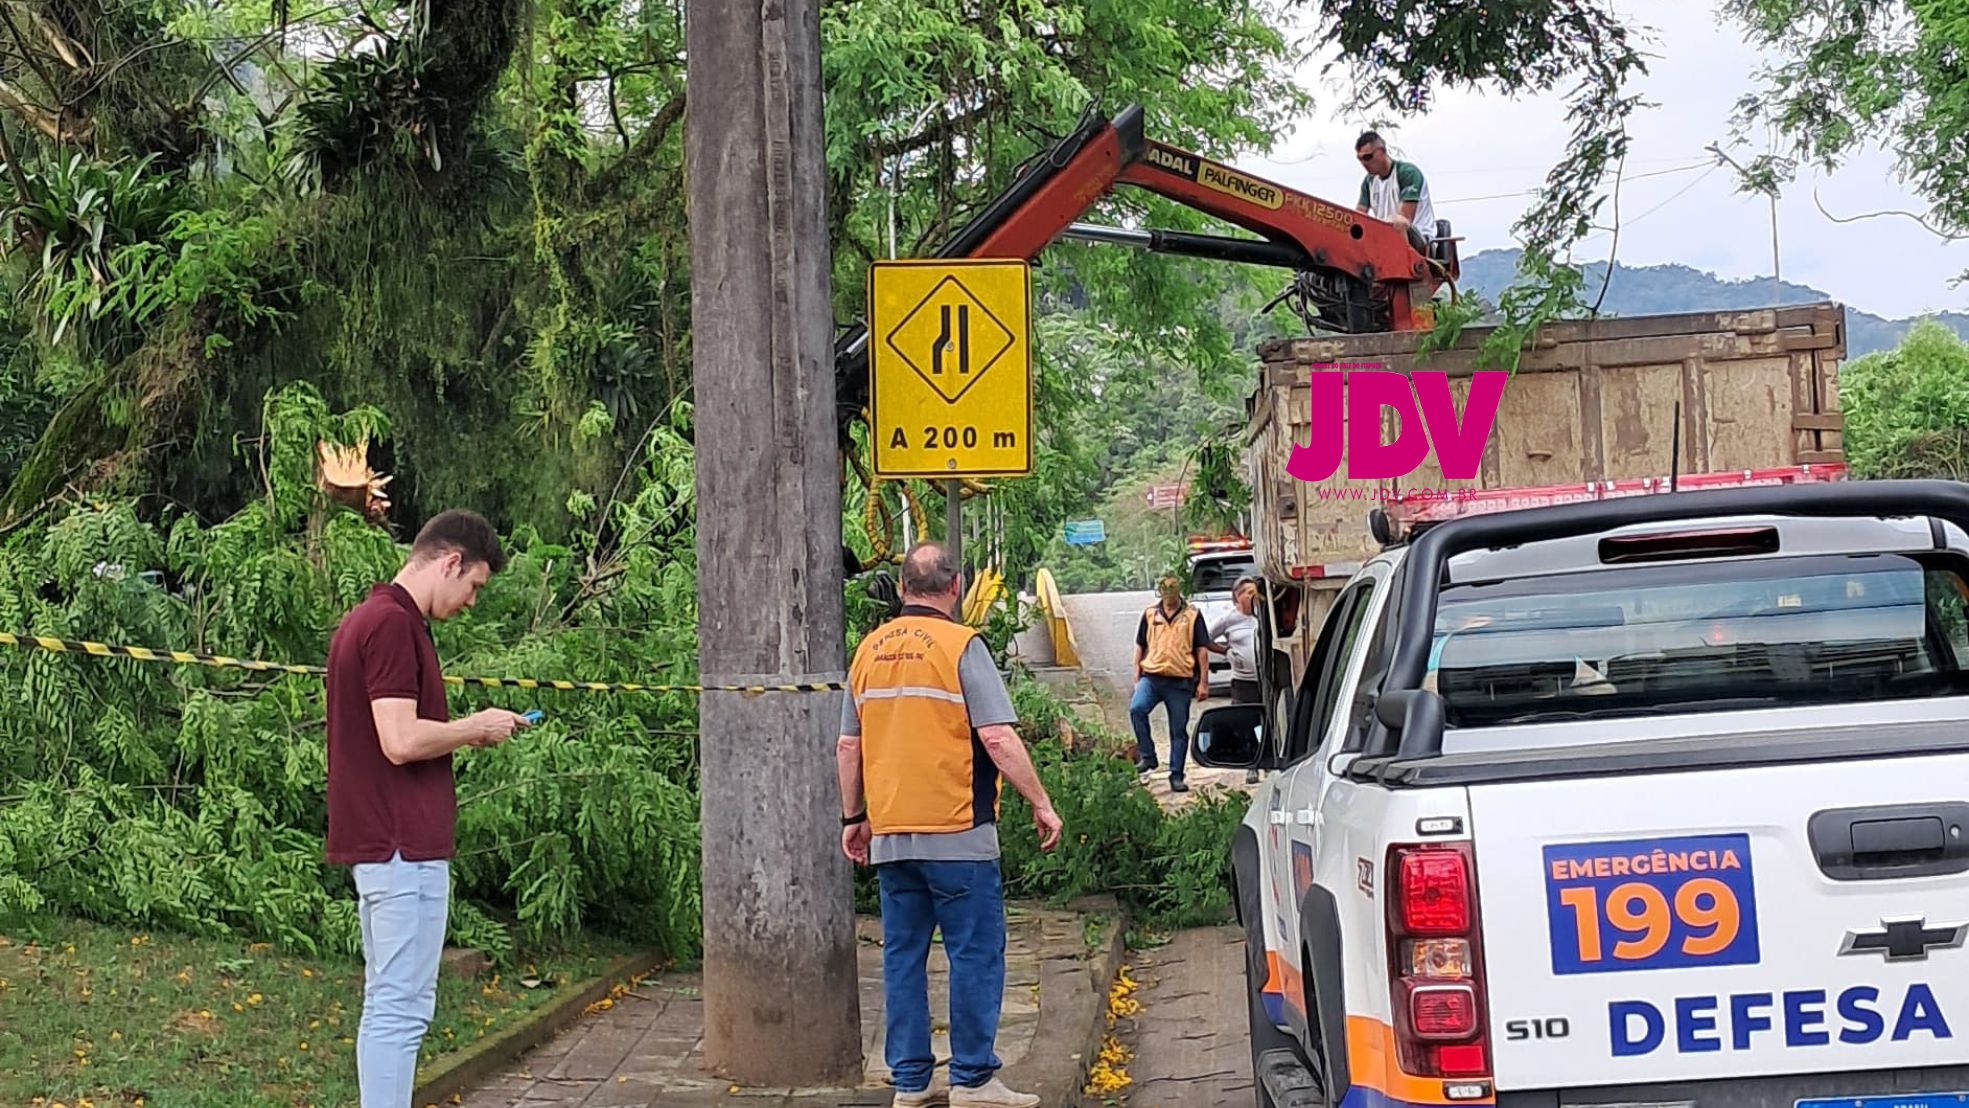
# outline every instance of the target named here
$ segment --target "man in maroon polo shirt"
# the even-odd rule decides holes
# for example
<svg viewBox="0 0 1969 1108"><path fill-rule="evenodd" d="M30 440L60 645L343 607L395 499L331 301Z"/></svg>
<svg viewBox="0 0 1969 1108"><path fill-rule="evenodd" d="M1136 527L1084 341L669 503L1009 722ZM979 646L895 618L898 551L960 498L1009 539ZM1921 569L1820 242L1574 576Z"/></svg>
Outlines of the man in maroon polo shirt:
<svg viewBox="0 0 1969 1108"><path fill-rule="evenodd" d="M366 976L356 1054L361 1108L409 1108L421 1041L434 1011L437 977L447 924L456 806L451 754L460 747L497 745L526 723L517 713L489 708L460 720L449 721L445 689L428 621L447 619L473 605L478 590L506 561L492 526L476 513L452 509L433 518L417 536L403 569L345 616L332 638L326 668L328 775L327 861L352 867L358 898Z"/></svg>

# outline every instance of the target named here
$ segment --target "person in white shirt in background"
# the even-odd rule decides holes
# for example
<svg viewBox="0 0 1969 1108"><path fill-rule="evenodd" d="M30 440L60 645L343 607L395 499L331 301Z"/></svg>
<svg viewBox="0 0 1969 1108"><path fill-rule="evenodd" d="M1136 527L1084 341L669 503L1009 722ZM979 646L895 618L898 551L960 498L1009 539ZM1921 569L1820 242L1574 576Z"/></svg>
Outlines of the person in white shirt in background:
<svg viewBox="0 0 1969 1108"><path fill-rule="evenodd" d="M1227 617L1218 628L1208 648L1215 653L1228 655L1231 673L1232 704L1255 704L1262 703L1256 656L1258 582L1255 577L1246 576L1239 579L1232 590L1236 612ZM1257 768L1247 770L1246 783L1256 783L1259 777Z"/></svg>

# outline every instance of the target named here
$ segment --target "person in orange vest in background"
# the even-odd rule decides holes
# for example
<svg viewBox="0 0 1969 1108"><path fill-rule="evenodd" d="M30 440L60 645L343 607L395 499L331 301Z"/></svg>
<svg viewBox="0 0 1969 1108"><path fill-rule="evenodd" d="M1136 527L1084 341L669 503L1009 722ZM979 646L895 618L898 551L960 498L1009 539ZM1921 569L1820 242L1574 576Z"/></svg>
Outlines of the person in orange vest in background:
<svg viewBox="0 0 1969 1108"><path fill-rule="evenodd" d="M1208 627L1200 612L1184 599L1178 579L1164 576L1159 584L1160 602L1145 610L1137 630L1135 658L1136 685L1130 705L1130 717L1137 744L1137 770L1145 775L1158 767L1149 716L1158 703L1165 707L1171 742L1170 785L1172 792L1188 792L1184 775L1188 738L1189 715L1193 700L1209 699L1208 653L1210 639Z"/></svg>
<svg viewBox="0 0 1969 1108"><path fill-rule="evenodd" d="M1009 1089L999 1078L995 1041L1004 994L1006 932L997 823L1001 773L1029 803L1042 851L1056 846L1063 826L1015 728L1017 714L984 639L953 616L962 595L961 572L942 544L922 543L903 559L901 614L875 629L858 646L851 665L836 753L843 807L842 851L855 863L875 865L880 883L886 1057L899 1107L947 1103L954 1108L1036 1108L1041 1098ZM949 970L950 1059L947 1091L935 1087L926 962L934 929L941 929Z"/></svg>

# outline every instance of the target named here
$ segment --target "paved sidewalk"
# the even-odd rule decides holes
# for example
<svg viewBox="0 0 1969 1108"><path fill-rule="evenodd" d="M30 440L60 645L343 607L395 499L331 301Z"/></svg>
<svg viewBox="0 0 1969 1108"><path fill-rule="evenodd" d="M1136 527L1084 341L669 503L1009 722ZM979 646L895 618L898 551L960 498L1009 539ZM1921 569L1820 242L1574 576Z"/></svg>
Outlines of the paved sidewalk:
<svg viewBox="0 0 1969 1108"><path fill-rule="evenodd" d="M858 920L865 1078L856 1090L743 1089L711 1076L703 1066L700 980L696 974L675 973L649 979L529 1054L521 1063L463 1098L462 1108L696 1108L731 1104L748 1108L888 1105L891 1095L883 1055L880 922L866 917ZM1102 1022L1107 985L1119 956L1118 917L1109 913L1097 929L1081 913L1012 906L1007 946L1007 983L997 1047L1008 1085L1042 1095L1044 1108L1061 1108L1074 1102ZM947 965L939 944L929 958L933 1044L941 1066L947 1062Z"/></svg>
<svg viewBox="0 0 1969 1108"><path fill-rule="evenodd" d="M1134 995L1140 1009L1134 1016L1117 1021L1117 1038L1134 1053L1126 1066L1131 1082L1120 1095L1129 1108L1248 1108L1254 1098L1242 967L1243 945L1239 929L1230 926L1178 931L1164 947L1130 953L1129 973L1138 985Z"/></svg>

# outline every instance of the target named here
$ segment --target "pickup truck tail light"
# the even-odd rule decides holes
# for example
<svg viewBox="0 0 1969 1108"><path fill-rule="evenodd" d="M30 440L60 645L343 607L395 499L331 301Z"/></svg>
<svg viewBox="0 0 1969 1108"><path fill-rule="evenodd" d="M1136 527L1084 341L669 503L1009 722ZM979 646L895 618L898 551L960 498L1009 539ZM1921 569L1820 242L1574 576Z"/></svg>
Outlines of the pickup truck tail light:
<svg viewBox="0 0 1969 1108"><path fill-rule="evenodd" d="M1454 851L1430 850L1404 853L1400 859L1399 879L1401 916L1404 932L1414 935L1468 935L1471 912L1467 861L1462 854Z"/></svg>
<svg viewBox="0 0 1969 1108"><path fill-rule="evenodd" d="M1403 1072L1416 1077L1445 1079L1466 1096L1479 1087L1487 1094L1490 1069L1474 857L1467 843L1397 844L1388 851L1385 872L1391 877L1386 912L1397 1058Z"/></svg>

